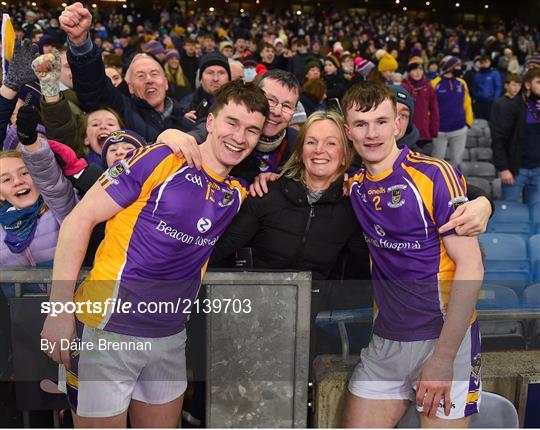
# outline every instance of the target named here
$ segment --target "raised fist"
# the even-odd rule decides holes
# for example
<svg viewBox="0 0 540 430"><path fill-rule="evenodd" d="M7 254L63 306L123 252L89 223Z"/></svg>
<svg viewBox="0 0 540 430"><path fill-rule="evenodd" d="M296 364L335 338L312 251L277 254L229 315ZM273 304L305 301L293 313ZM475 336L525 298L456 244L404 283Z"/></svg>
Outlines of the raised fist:
<svg viewBox="0 0 540 430"><path fill-rule="evenodd" d="M59 21L62 29L67 33L70 43L76 46L80 46L86 41L92 22L92 15L89 10L84 7L81 2L77 2L66 7L60 16Z"/></svg>
<svg viewBox="0 0 540 430"><path fill-rule="evenodd" d="M59 94L59 85L61 70L61 63L60 56L56 48L52 53L44 54L36 58L32 63L32 68L40 81L41 91L44 96L55 96Z"/></svg>

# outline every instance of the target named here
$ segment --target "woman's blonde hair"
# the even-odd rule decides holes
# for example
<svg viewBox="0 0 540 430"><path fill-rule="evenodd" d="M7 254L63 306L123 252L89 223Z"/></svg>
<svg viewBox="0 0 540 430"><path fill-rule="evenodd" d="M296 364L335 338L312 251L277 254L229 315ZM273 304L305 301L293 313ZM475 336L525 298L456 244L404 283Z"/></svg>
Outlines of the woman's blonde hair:
<svg viewBox="0 0 540 430"><path fill-rule="evenodd" d="M302 158L303 150L308 130L316 122L324 120L328 120L334 123L339 128L339 140L343 146L343 159L340 164L340 168L336 172L334 180L343 175L349 168L353 158L354 152L345 132L345 123L342 115L335 111L330 110L324 111L316 111L310 115L306 121L299 130L295 146L293 153L282 169L280 176L284 176L288 178L299 180L305 185L305 166Z"/></svg>

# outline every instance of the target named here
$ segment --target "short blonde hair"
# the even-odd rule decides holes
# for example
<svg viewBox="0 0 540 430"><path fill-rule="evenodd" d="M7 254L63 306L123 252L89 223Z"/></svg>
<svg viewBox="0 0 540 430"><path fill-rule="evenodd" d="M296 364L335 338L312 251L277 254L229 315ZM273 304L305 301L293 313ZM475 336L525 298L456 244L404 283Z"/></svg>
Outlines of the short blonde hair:
<svg viewBox="0 0 540 430"><path fill-rule="evenodd" d="M339 169L336 172L334 180L343 175L349 168L354 155L354 151L349 141L345 132L345 126L343 116L337 112L332 110L316 111L310 115L300 129L298 133L294 150L291 156L284 166L280 175L289 178L300 180L305 186L305 166L302 158L303 148L309 128L316 122L324 120L328 120L334 123L340 131L338 137L343 147L343 159Z"/></svg>
<svg viewBox="0 0 540 430"><path fill-rule="evenodd" d="M1 150L0 153L0 159L9 158L18 158L23 159L22 153L16 150Z"/></svg>

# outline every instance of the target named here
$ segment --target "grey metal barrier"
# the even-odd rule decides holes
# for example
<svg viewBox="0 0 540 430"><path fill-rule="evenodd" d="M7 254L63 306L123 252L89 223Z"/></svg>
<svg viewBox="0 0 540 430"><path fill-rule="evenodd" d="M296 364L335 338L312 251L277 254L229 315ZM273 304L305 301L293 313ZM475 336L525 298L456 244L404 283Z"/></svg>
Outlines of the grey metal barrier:
<svg viewBox="0 0 540 430"><path fill-rule="evenodd" d="M211 427L306 427L307 423L311 274L303 272L208 272L204 281L196 312L205 314L206 336L206 426ZM12 316L13 335L18 336L17 342L13 342L15 376L17 381L36 382L54 377L55 365L40 353L39 336L45 315L24 316L24 312L39 312L39 303L48 297L44 294L24 294L24 284L51 284L53 271L45 269L11 268L0 272L0 282L15 284L16 297L10 300ZM33 406L21 400L20 409L58 409L49 402ZM86 275L88 271L81 271L80 280ZM28 325L20 325L26 320Z"/></svg>

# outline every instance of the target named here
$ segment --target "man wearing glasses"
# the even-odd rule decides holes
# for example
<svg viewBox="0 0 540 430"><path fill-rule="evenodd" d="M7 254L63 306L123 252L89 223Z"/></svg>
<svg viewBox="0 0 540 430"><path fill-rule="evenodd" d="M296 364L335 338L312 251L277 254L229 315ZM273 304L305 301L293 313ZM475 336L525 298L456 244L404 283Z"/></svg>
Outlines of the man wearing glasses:
<svg viewBox="0 0 540 430"><path fill-rule="evenodd" d="M275 173L288 159L291 154L297 133L289 124L294 114L299 97L299 83L293 74L279 69L275 69L267 72L258 79L258 86L265 92L270 108L270 114L266 122L260 139L254 151L241 163L231 171L231 175L244 179L250 183L261 173ZM201 158L198 146L207 136L199 132L187 134L175 129L169 129L159 135L156 143L169 143L178 147L177 153L182 153L186 159L200 169L201 165Z"/></svg>

